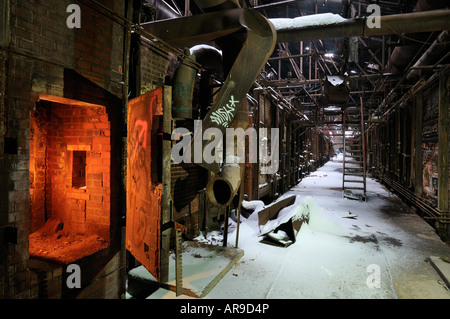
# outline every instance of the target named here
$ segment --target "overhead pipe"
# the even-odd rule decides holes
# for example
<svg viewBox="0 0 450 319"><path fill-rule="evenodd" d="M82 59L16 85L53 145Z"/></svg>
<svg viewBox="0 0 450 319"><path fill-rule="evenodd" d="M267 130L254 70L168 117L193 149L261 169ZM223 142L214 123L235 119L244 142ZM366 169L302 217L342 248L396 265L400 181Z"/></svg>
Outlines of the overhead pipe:
<svg viewBox="0 0 450 319"><path fill-rule="evenodd" d="M441 31L450 28L450 10L432 10L434 11L417 12L384 16L380 16L380 28L371 28L367 27L367 18L355 18L345 19L335 14L323 14L313 15L322 20L320 24L314 24L312 16L305 16L292 19L268 19L272 22L276 22L275 27L277 34L277 42L288 42L332 38L359 36L366 37L385 35L397 33L407 33L422 32ZM294 20L290 27L285 27L286 23L280 23L280 20ZM302 23L302 19L311 20L311 24ZM329 18L328 21L320 18Z"/></svg>
<svg viewBox="0 0 450 319"><path fill-rule="evenodd" d="M427 66L432 65L438 62L439 58L450 51L450 35L448 30L444 30L427 50L416 62L409 70L407 76L407 80L417 79L420 76L421 72L418 68L422 66Z"/></svg>
<svg viewBox="0 0 450 319"><path fill-rule="evenodd" d="M405 71L405 69L416 56L420 46L416 45L417 46L402 46L394 48L394 49L385 67L385 72L390 73L397 74ZM440 0L418 0L414 9L414 13L422 13L426 16L428 14L433 15L434 12L448 11L449 0L442 1ZM408 74L404 74L394 89L393 88L387 96L378 107L377 111L381 110L391 99L395 97L395 91L399 85L405 81L414 78L411 75L408 79L409 72ZM406 32L403 33L409 33L407 37L415 38L427 36L428 38L430 34L424 33L420 35L412 32L421 32L422 30ZM423 30L424 32L439 31L449 29L448 26L443 25L442 29L428 30ZM445 8L446 6L448 10L435 10ZM429 19L433 19L431 15ZM413 20L410 24L414 24Z"/></svg>
<svg viewBox="0 0 450 319"><path fill-rule="evenodd" d="M406 45L402 46L398 46L394 48L389 58L385 68L385 72L390 73L399 73L403 72L408 65L412 59L414 59L421 46L418 42L415 44ZM418 0L412 12L424 12L432 10L442 9L447 7L450 5L450 1L446 0ZM398 32L394 29L398 33L407 33L409 38L422 42L426 41L428 35L425 33L418 33L421 32L426 32L426 30L422 31L404 32Z"/></svg>
<svg viewBox="0 0 450 319"><path fill-rule="evenodd" d="M319 14L295 18L275 19L268 19L275 29L276 35L276 42L290 42L320 39L358 36L367 37L393 34L440 31L450 29L450 10L446 9L380 16L380 28L367 28L367 17L345 19L336 14ZM230 20L242 10L251 13L251 9L232 9L221 13L208 13L181 18L142 24L144 29L157 36L167 43L176 47L190 47L199 43L205 43L230 34L234 31L238 31L244 25L231 24ZM321 24L314 24L314 19L321 20ZM301 23L308 20L312 23ZM288 20L292 21L289 25Z"/></svg>

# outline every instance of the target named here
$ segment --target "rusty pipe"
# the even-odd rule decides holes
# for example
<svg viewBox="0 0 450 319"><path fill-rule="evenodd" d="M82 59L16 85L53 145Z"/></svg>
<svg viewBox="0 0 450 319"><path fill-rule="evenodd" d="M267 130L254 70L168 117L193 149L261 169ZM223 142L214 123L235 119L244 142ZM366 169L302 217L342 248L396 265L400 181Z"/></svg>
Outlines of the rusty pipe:
<svg viewBox="0 0 450 319"><path fill-rule="evenodd" d="M438 59L445 53L449 52L450 44L450 35L448 30L444 30L427 50L416 62L411 68L407 75L407 79L410 80L418 78L420 75L421 71L417 69L417 67L431 65L438 62Z"/></svg>
<svg viewBox="0 0 450 319"><path fill-rule="evenodd" d="M305 26L300 23L288 28L284 28L275 24L276 42L290 42L320 39L357 36L366 37L393 34L438 31L450 29L450 10L446 9L382 16L380 18L380 28L367 28L367 18L331 19L319 25L312 24ZM189 47L201 43L205 43L230 34L246 26L231 23L242 10L253 11L249 9L232 9L224 12L215 12L181 18L142 24L143 28L157 36L169 44L178 47ZM312 15L295 18L299 22L303 19L312 19ZM285 19L268 19L272 24L277 20L295 20L287 18ZM323 14L313 15L319 19Z"/></svg>
<svg viewBox="0 0 450 319"><path fill-rule="evenodd" d="M197 70L193 67L182 60L175 71L172 83L172 119L185 119L192 118L192 108L193 92ZM186 57L193 58L188 48L184 52Z"/></svg>
<svg viewBox="0 0 450 319"><path fill-rule="evenodd" d="M418 42L406 45L398 46L394 48L389 58L385 67L385 72L390 73L402 73L409 64L415 57L421 46L419 42L423 42L427 41L428 33L408 33L408 37L417 41ZM441 0L418 0L412 12L422 12L431 10L444 9L450 4L448 0L443 1Z"/></svg>
<svg viewBox="0 0 450 319"><path fill-rule="evenodd" d="M185 119L192 118L192 104L194 87L197 74L197 69L181 60L174 74L172 96L172 117L175 119ZM199 63L204 69L219 72L221 69L222 56L220 50L208 45L198 45L189 49L185 49L185 56Z"/></svg>
<svg viewBox="0 0 450 319"><path fill-rule="evenodd" d="M195 59L204 69L209 70L215 72L221 72L222 58L222 52L218 49L210 45L197 45L189 49L190 53Z"/></svg>

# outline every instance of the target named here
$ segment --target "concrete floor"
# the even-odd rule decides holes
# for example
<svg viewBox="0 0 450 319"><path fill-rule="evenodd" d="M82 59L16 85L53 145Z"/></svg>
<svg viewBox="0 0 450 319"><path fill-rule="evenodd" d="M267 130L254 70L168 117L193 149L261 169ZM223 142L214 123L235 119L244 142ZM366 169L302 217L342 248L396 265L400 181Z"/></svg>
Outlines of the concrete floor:
<svg viewBox="0 0 450 319"><path fill-rule="evenodd" d="M245 223L250 223L250 218L241 224L239 236L239 248L244 249L244 255L204 298L241 299L257 298L262 299L280 298L289 299L328 298L336 299L355 298L388 299L450 299L450 291L443 279L428 260L432 256L450 256L450 246L439 238L434 229L396 196L375 180L367 178L367 202L342 198L342 162L339 157L327 163L317 171L312 173L287 193L309 199L320 211L320 223L311 223L302 227L294 244L286 248L275 247L257 242L258 234L255 235ZM369 287L367 281L371 274L369 266L376 264L380 270L380 287ZM169 290L160 289L147 297L153 299L175 298L175 294ZM450 268L450 264L444 262L442 267ZM229 236L229 243L234 243L233 236Z"/></svg>

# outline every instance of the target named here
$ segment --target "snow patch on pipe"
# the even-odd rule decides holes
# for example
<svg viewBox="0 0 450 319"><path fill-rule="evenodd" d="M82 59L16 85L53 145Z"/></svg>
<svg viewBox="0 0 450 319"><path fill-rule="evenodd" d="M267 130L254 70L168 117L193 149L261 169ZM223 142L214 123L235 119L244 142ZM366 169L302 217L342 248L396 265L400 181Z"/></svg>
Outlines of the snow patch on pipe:
<svg viewBox="0 0 450 319"><path fill-rule="evenodd" d="M272 23L277 31L294 29L305 28L311 27L318 26L330 25L340 23L346 21L346 19L337 14L327 13L317 14L307 16L303 16L294 18L282 18L268 19Z"/></svg>

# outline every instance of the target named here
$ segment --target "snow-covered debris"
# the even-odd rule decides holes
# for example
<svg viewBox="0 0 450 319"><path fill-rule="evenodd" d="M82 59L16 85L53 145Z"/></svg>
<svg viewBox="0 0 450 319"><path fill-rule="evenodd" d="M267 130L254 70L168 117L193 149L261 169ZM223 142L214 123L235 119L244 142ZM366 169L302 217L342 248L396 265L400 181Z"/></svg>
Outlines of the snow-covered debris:
<svg viewBox="0 0 450 319"><path fill-rule="evenodd" d="M275 229L282 224L288 222L291 218L297 220L309 218L309 213L308 208L303 206L300 196L296 196L294 204L286 207L280 210L276 219L269 220L265 224L260 226L260 230L261 234L267 233Z"/></svg>
<svg viewBox="0 0 450 319"><path fill-rule="evenodd" d="M257 212L264 208L264 202L260 200L256 200L250 201L243 200L242 203L242 207L247 210Z"/></svg>

